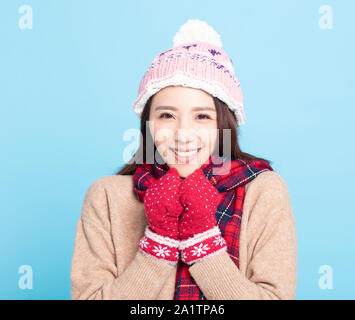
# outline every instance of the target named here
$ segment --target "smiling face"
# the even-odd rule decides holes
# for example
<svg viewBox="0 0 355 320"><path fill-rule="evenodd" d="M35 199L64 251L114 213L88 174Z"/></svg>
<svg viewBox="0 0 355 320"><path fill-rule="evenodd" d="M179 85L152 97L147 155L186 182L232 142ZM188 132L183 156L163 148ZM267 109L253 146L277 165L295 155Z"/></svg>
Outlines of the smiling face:
<svg viewBox="0 0 355 320"><path fill-rule="evenodd" d="M217 115L213 98L210 94L200 89L178 86L170 86L162 89L152 99L149 118L149 126L155 145L164 161L171 167L175 167L178 171L181 177L186 177L206 162L215 149L217 137Z"/></svg>

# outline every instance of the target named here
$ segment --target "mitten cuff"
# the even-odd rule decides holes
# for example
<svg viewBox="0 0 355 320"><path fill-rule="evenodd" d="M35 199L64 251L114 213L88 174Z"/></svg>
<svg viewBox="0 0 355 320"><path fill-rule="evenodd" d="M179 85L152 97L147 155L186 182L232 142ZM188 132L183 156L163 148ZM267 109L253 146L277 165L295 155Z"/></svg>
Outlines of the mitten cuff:
<svg viewBox="0 0 355 320"><path fill-rule="evenodd" d="M197 234L193 237L186 240L180 242L181 258L182 261L187 264L190 265L198 261L206 258L217 253L218 252L227 250L227 244L225 240L222 236L218 227L218 225L202 233Z"/></svg>
<svg viewBox="0 0 355 320"><path fill-rule="evenodd" d="M176 265L179 259L179 241L171 238L162 236L150 230L149 226L146 226L145 233L139 242L139 248L143 254L152 257L162 260L166 261L167 263L172 265Z"/></svg>

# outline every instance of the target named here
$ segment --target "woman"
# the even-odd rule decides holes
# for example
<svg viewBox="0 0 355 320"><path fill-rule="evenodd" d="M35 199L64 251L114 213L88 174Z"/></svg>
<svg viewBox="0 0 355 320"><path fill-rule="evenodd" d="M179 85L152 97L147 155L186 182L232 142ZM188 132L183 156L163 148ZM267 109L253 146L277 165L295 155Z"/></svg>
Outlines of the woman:
<svg viewBox="0 0 355 320"><path fill-rule="evenodd" d="M248 299L295 299L297 274L297 243L295 225L287 185L281 176L274 171L267 160L253 156L240 150L236 128L245 122L241 90L230 59L224 51L215 31L205 23L198 20L189 20L174 38L174 47L158 55L142 79L134 109L141 119L141 144L131 162L114 175L99 178L88 188L77 227L71 269L72 299L187 299L191 300ZM187 37L200 31L204 31L199 39Z"/></svg>

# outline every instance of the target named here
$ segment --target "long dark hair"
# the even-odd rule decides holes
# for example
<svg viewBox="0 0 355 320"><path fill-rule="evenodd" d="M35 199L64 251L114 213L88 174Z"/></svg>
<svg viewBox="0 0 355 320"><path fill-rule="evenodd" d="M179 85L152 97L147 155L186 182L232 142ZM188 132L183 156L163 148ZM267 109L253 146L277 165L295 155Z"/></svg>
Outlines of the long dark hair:
<svg viewBox="0 0 355 320"><path fill-rule="evenodd" d="M245 152L241 151L238 141L237 121L233 112L229 109L225 103L218 98L213 96L217 114L217 122L219 142L219 155L223 155L223 134L221 133L222 129L231 129L231 157L235 159L247 160L258 160L265 161L271 165L272 161L263 158L257 157ZM154 147L154 156L156 153L156 148L150 134L150 130L146 130L147 121L149 121L151 102L154 96L154 95L148 99L142 112L140 125L141 131L141 138L139 148L130 160L128 164L125 165L115 174L120 175L133 175L139 165L146 161L146 143ZM148 137L146 137L146 132L148 133Z"/></svg>

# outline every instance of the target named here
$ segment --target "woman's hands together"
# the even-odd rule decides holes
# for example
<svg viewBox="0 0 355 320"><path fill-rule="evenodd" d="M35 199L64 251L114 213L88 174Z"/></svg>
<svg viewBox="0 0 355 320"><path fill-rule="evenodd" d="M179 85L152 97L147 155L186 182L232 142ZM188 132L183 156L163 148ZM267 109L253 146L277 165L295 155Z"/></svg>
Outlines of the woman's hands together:
<svg viewBox="0 0 355 320"><path fill-rule="evenodd" d="M226 243L220 232L215 216L215 213L222 198L222 196L214 186L209 181L201 169L197 169L182 182L180 188L180 200L184 208L179 224L179 233L181 256L182 261L190 265L221 250L226 250Z"/></svg>
<svg viewBox="0 0 355 320"><path fill-rule="evenodd" d="M176 168L170 168L164 176L154 182L147 190L144 199L144 203L148 225L146 228L144 237L140 240L139 245L141 250L159 259L163 259L169 263L174 265L178 262L179 256L179 251L181 251L181 260L190 265L197 261L207 257L221 250L226 250L226 243L220 232L215 217L215 213L222 196L214 186L210 183L201 169L197 169L185 179L181 178Z"/></svg>

